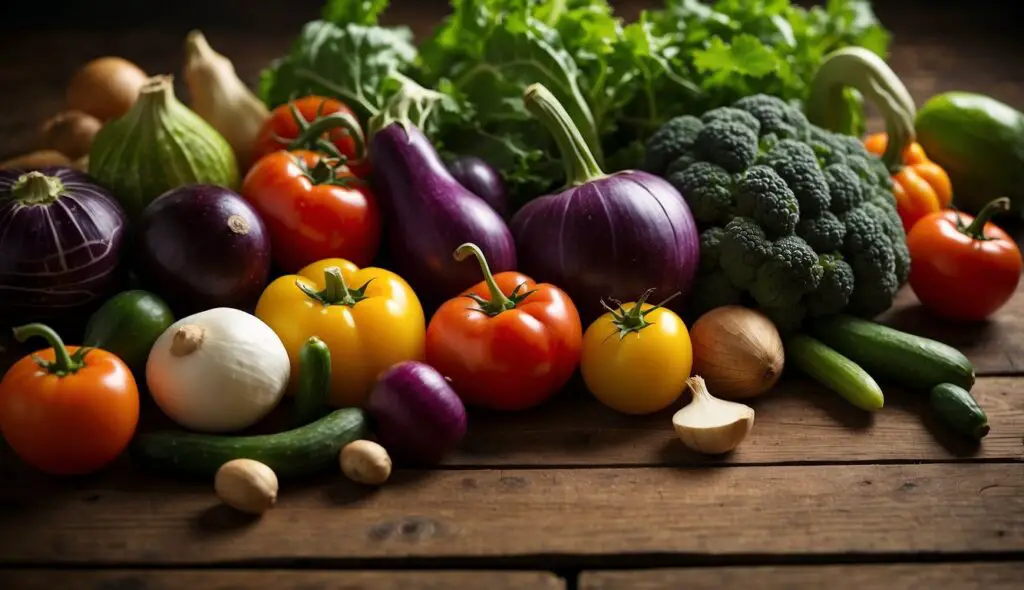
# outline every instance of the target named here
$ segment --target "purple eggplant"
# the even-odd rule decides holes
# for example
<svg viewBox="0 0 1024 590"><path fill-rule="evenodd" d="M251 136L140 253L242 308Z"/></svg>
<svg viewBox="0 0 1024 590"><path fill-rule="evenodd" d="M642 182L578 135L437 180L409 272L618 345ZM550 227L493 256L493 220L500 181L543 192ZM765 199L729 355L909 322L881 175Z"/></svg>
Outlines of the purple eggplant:
<svg viewBox="0 0 1024 590"><path fill-rule="evenodd" d="M532 200L519 210L510 223L518 248L519 270L540 282L552 283L566 291L574 301L585 325L602 314L601 300L635 301L650 288L653 301L679 294L669 307L680 311L693 284L699 261L699 236L693 216L681 194L664 179L644 172L631 170L606 174L600 168L572 120L554 96L539 83L526 88L524 100L528 110L544 124L557 140L566 169L566 187L559 192Z"/></svg>
<svg viewBox="0 0 1024 590"><path fill-rule="evenodd" d="M392 122L372 134L369 149L374 168L372 184L386 219L388 247L393 269L411 285L426 305L431 306L456 295L483 279L477 265L469 261L457 262L452 254L462 243L473 242L481 248L496 273L516 269L516 253L511 233L501 216L482 199L460 184L449 171L425 135L410 122Z"/></svg>
<svg viewBox="0 0 1024 590"><path fill-rule="evenodd" d="M447 168L459 183L489 204L500 216L505 217L508 212L508 208L506 188L498 172L489 164L479 157L470 155L462 155L448 163Z"/></svg>
<svg viewBox="0 0 1024 590"><path fill-rule="evenodd" d="M0 315L22 322L60 318L84 311L115 291L121 278L120 262L127 224L125 212L113 196L84 173L68 168L44 168L37 170L0 170Z"/></svg>

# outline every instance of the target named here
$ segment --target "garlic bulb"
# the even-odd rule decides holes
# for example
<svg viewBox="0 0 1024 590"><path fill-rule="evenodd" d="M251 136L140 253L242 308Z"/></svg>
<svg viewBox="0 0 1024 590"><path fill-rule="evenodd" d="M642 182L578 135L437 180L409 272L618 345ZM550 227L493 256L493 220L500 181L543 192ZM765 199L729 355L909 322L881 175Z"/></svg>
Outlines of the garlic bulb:
<svg viewBox="0 0 1024 590"><path fill-rule="evenodd" d="M186 59L183 73L191 96L191 108L224 136L234 151L239 165L244 171L252 164L251 157L260 128L270 116L270 111L237 75L231 61L211 48L203 34L196 29L187 34L185 45Z"/></svg>
<svg viewBox="0 0 1024 590"><path fill-rule="evenodd" d="M217 496L228 505L243 512L251 514L262 514L275 505L278 492L278 478L272 469L263 463L248 459L236 459L226 463L216 472L214 485Z"/></svg>
<svg viewBox="0 0 1024 590"><path fill-rule="evenodd" d="M754 410L743 404L719 399L708 393L704 380L699 376L694 376L686 381L693 394L692 401L674 414L672 420L675 431L682 442L692 450L706 454L721 454L733 450L747 435L754 423Z"/></svg>

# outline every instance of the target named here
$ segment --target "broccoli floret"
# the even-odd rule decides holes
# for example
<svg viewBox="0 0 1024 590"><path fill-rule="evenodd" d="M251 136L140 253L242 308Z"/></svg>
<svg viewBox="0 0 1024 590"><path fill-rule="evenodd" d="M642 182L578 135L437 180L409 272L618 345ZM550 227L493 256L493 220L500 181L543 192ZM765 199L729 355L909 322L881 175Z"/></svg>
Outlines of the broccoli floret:
<svg viewBox="0 0 1024 590"><path fill-rule="evenodd" d="M700 238L699 271L704 272L708 272L720 268L721 250L721 244L725 231L723 227L715 226L701 233Z"/></svg>
<svg viewBox="0 0 1024 590"><path fill-rule="evenodd" d="M718 165L732 173L740 172L750 167L759 153L758 136L751 128L738 121L719 119L706 124L697 135L694 145L694 152L698 158Z"/></svg>
<svg viewBox="0 0 1024 590"><path fill-rule="evenodd" d="M701 121L708 124L714 121L730 121L738 123L750 128L755 134L759 134L760 130L760 122L752 115L746 111L730 107L720 107L706 112L701 117Z"/></svg>
<svg viewBox="0 0 1024 590"><path fill-rule="evenodd" d="M671 162L665 170L663 176L667 178L673 174L679 172L684 171L698 161L692 153L687 153L678 157Z"/></svg>
<svg viewBox="0 0 1024 590"><path fill-rule="evenodd" d="M783 307L766 307L762 306L761 309L769 319L773 322L780 333L785 334L789 334L798 331L807 314L806 307L802 303Z"/></svg>
<svg viewBox="0 0 1024 590"><path fill-rule="evenodd" d="M662 174L670 163L681 155L691 151L698 134L703 127L703 123L696 117L689 115L683 115L669 120L650 136L645 145L645 156L643 167L646 171L656 174Z"/></svg>
<svg viewBox="0 0 1024 590"><path fill-rule="evenodd" d="M749 290L759 305L767 307L787 307L797 304L804 294L817 288L823 275L823 269L819 262L819 256L804 240L796 236L786 236L773 243L769 257L758 269L755 280Z"/></svg>
<svg viewBox="0 0 1024 590"><path fill-rule="evenodd" d="M736 217L725 226L721 242L721 267L730 280L739 288L748 289L754 282L758 269L770 255L771 245L761 227L754 219L747 217Z"/></svg>
<svg viewBox="0 0 1024 590"><path fill-rule="evenodd" d="M841 311L848 305L850 296L853 291L855 279L853 269L837 255L831 254L824 254L819 259L819 263L823 269L823 275L817 289L807 295L805 299L808 312L811 316L819 316L833 314Z"/></svg>
<svg viewBox="0 0 1024 590"><path fill-rule="evenodd" d="M801 219L796 228L796 233L818 252L827 252L839 250L843 245L845 234L845 225L831 212L826 211L819 217Z"/></svg>
<svg viewBox="0 0 1024 590"><path fill-rule="evenodd" d="M867 188L878 186L878 178L869 161L870 156L864 154L862 155L847 155L846 160L846 166L854 172L865 186Z"/></svg>
<svg viewBox="0 0 1024 590"><path fill-rule="evenodd" d="M810 124L803 113L777 97L760 94L745 97L740 99L733 104L734 108L743 110L754 116L760 123L760 131L761 135L774 134L780 139L798 139L805 140L808 136Z"/></svg>
<svg viewBox="0 0 1024 590"><path fill-rule="evenodd" d="M837 214L841 214L860 206L864 199L864 187L854 171L845 165L837 164L832 164L823 169L830 195L831 211Z"/></svg>
<svg viewBox="0 0 1024 590"><path fill-rule="evenodd" d="M718 307L743 303L743 292L740 288L736 287L723 271L718 270L713 272L699 274L696 281L701 287L693 291L687 303L689 314L694 320L706 312Z"/></svg>
<svg viewBox="0 0 1024 590"><path fill-rule="evenodd" d="M796 196L799 203L801 216L816 217L829 209L830 199L826 180L819 167L817 159L812 149L805 143L789 139L780 141L763 157L762 162L772 168L786 183Z"/></svg>
<svg viewBox="0 0 1024 590"><path fill-rule="evenodd" d="M796 196L784 180L773 169L759 165L750 168L738 184L736 197L737 213L743 216L752 217L771 236L784 236L792 234L800 217L800 209Z"/></svg>
<svg viewBox="0 0 1024 590"><path fill-rule="evenodd" d="M694 217L699 223L706 224L726 221L734 206L732 180L730 174L717 165L706 162L698 162L682 171L670 174L666 179L686 198Z"/></svg>

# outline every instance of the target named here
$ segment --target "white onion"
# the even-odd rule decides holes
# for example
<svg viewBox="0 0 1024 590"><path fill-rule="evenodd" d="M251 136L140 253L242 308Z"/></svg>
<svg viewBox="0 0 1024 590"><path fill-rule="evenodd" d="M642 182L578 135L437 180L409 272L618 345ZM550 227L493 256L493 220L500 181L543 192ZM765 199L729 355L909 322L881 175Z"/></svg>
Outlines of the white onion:
<svg viewBox="0 0 1024 590"><path fill-rule="evenodd" d="M290 375L290 362L285 347L273 330L261 320L239 309L222 307L208 310L183 318L174 323L158 338L148 358L146 372L147 387L160 409L179 425L195 431L218 433L237 431L253 425L266 416L282 400Z"/></svg>

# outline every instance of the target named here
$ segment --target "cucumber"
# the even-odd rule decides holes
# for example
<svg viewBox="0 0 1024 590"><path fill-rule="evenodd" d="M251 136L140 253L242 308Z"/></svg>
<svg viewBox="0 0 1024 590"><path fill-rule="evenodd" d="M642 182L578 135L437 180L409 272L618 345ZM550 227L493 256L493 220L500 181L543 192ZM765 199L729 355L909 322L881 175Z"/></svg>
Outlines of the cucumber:
<svg viewBox="0 0 1024 590"><path fill-rule="evenodd" d="M128 290L120 293L111 298L98 309L90 318L86 326L83 345L102 349L117 355L139 377L144 375L146 362L150 351L157 338L176 320L165 301L153 293L141 290Z"/></svg>
<svg viewBox="0 0 1024 590"><path fill-rule="evenodd" d="M337 465L341 448L352 441L365 438L369 435L368 418L362 409L353 407L336 410L310 424L277 434L242 436L213 435L185 432L157 432L140 435L134 442L131 449L132 459L142 467L167 474L188 477L212 478L223 464L231 460L243 458L255 460L266 464L281 478L294 478L313 474Z"/></svg>
<svg viewBox="0 0 1024 590"><path fill-rule="evenodd" d="M295 414L296 426L306 425L322 417L328 410L327 401L329 397L331 380L331 358L329 349L323 341L314 336L308 339L301 348L299 354L299 384L295 400Z"/></svg>
<svg viewBox="0 0 1024 590"><path fill-rule="evenodd" d="M937 417L956 431L962 434L979 440L987 435L990 429L987 416L985 412L967 390L954 384L944 383L933 388L930 394L930 404Z"/></svg>
<svg viewBox="0 0 1024 590"><path fill-rule="evenodd" d="M884 395L876 381L857 364L821 342L805 334L796 334L787 339L785 347L787 359L791 361L802 371L840 395L856 407L868 411L879 411L884 405Z"/></svg>
<svg viewBox="0 0 1024 590"><path fill-rule="evenodd" d="M992 199L1005 196L1011 199L1013 212L1020 212L1024 206L1024 113L988 96L966 92L948 92L931 97L918 111L915 122L917 140L930 159L946 170L954 188L954 203L958 209L975 214Z"/></svg>
<svg viewBox="0 0 1024 590"><path fill-rule="evenodd" d="M939 383L951 383L968 390L973 386L975 379L974 367L967 357L953 347L937 341L907 333L863 319L844 314L816 320L808 326L810 333L824 343L852 360L877 379L887 380L915 389L929 391Z"/></svg>

